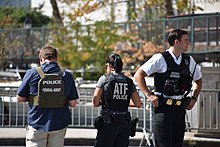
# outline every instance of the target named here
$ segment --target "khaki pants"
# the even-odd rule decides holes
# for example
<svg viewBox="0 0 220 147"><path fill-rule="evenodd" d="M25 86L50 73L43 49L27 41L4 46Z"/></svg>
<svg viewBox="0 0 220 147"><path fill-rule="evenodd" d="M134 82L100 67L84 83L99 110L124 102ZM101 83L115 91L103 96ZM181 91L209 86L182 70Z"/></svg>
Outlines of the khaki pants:
<svg viewBox="0 0 220 147"><path fill-rule="evenodd" d="M66 132L67 128L65 128L61 130L46 132L41 131L34 129L32 126L28 126L27 128L26 139L26 147L63 147L64 145L64 139Z"/></svg>

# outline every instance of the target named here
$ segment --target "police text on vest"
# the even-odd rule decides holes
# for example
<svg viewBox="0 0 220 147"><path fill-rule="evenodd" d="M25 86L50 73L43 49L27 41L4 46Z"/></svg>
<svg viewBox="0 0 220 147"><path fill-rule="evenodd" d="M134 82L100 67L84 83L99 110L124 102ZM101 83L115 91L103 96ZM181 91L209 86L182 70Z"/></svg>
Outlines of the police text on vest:
<svg viewBox="0 0 220 147"><path fill-rule="evenodd" d="M113 99L126 100L127 100L128 95L126 94L128 90L128 83L115 83L114 91L113 95Z"/></svg>
<svg viewBox="0 0 220 147"><path fill-rule="evenodd" d="M46 80L42 82L44 83L42 84L52 85L57 84L61 84L61 80Z"/></svg>

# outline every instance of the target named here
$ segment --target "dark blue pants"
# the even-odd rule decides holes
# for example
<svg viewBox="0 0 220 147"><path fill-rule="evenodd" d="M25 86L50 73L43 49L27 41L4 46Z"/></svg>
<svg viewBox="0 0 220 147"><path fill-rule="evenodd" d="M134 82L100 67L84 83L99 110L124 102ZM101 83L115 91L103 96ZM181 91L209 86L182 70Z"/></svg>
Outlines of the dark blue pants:
<svg viewBox="0 0 220 147"><path fill-rule="evenodd" d="M156 109L156 110L153 117L153 131L154 135L155 147L182 147L185 131L185 109L182 108L178 106L169 106L165 104L161 105Z"/></svg>
<svg viewBox="0 0 220 147"><path fill-rule="evenodd" d="M129 134L130 130L129 123L127 120L126 120L119 122L115 122L109 125L108 125L104 123L103 124L101 128L101 129L98 130L95 142L95 147L128 147L129 143Z"/></svg>

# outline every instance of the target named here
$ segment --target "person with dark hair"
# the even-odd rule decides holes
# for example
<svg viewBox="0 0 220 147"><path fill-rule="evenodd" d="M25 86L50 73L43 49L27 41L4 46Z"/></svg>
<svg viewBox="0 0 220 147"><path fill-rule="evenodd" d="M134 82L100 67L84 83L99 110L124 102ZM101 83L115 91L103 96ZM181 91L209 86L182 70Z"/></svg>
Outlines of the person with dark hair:
<svg viewBox="0 0 220 147"><path fill-rule="evenodd" d="M66 133L67 127L71 122L71 115L69 107L76 107L77 99L79 98L75 84L72 74L67 71L60 68L57 62L58 56L57 50L53 46L47 45L42 48L39 53L40 64L41 66L27 70L22 82L17 91L17 102L29 102L28 117L28 125L26 129L26 147L60 147L64 146L64 138Z"/></svg>
<svg viewBox="0 0 220 147"><path fill-rule="evenodd" d="M156 147L182 147L184 137L185 129L185 116L186 110L192 109L196 102L200 93L202 86L202 75L200 70L193 57L183 52L187 51L189 44L188 32L184 30L179 29L175 29L170 32L168 36L168 40L170 48L164 52L155 54L145 63L137 70L134 76L137 83L140 89L145 95L152 104L154 108L153 121L153 141ZM144 77L154 75L154 92L150 92Z"/></svg>
<svg viewBox="0 0 220 147"><path fill-rule="evenodd" d="M115 53L111 53L106 59L106 66L107 74L100 77L97 84L93 97L93 103L94 107L102 106L101 115L101 122L99 125L95 125L98 130L95 142L95 147L128 147L129 143L129 139L131 123L131 118L130 114L128 110L129 105L131 106L135 106L139 108L141 107L141 101L138 94L135 86L133 82L129 77L125 76L122 72L123 63L120 55Z"/></svg>

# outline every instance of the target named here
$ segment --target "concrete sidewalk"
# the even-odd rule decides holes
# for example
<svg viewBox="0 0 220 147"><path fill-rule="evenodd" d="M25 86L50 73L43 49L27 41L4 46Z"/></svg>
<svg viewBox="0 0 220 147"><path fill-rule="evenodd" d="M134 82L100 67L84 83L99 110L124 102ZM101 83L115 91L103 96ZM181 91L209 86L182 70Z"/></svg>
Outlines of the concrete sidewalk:
<svg viewBox="0 0 220 147"><path fill-rule="evenodd" d="M65 145L68 146L93 146L97 131L96 129L80 128L68 128L67 131L65 138ZM188 146L192 145L195 147L208 147L206 146L215 147L219 147L220 145L220 134L201 134L190 132L186 132L184 139L184 147L188 147ZM0 128L0 146L6 146L10 145L11 146L24 146L25 144L25 138L26 132L25 128ZM131 137L130 140L130 146L139 146L140 143L144 136L143 132L137 132L135 137ZM146 140L144 140L142 146L146 145Z"/></svg>
<svg viewBox="0 0 220 147"><path fill-rule="evenodd" d="M68 128L67 131L65 138L65 145L79 145L84 146L93 145L94 143L97 131L96 129L74 128ZM25 145L25 138L26 132L25 128L0 128L0 146L4 145L23 146ZM132 137L131 140L130 144L133 145L138 145L139 143L143 137L143 133L141 132L137 132L135 137Z"/></svg>

